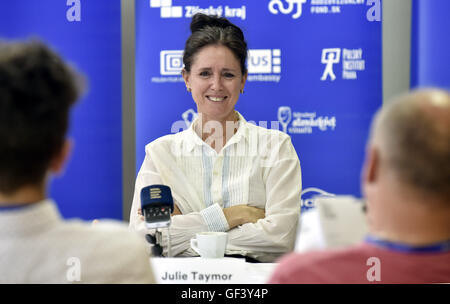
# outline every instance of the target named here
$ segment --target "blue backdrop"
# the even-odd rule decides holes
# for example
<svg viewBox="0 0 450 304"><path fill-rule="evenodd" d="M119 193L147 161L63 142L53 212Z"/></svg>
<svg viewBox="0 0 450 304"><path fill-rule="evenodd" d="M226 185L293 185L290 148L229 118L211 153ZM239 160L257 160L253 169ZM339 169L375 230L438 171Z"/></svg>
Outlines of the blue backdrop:
<svg viewBox="0 0 450 304"><path fill-rule="evenodd" d="M382 103L382 68L381 1L345 1L338 5L320 4L328 2L299 0L294 1L266 0L262 1L182 1L136 0L136 170L139 170L145 154L144 145L163 135L179 131L179 126L188 126L197 107L186 90L180 74L183 45L190 34L189 27L192 14L199 11L227 17L243 29L250 49L250 57L248 62L249 74L245 92L238 101L236 108L248 120L271 128L271 122L279 123L280 129L290 134L302 166L304 198L322 191L337 194L350 194L360 196L360 174L369 125L373 114Z"/></svg>
<svg viewBox="0 0 450 304"><path fill-rule="evenodd" d="M38 38L48 43L59 53L85 75L89 84L87 93L78 103L73 111L69 137L74 139L74 147L64 175L52 181L51 196L55 198L64 217L80 217L86 219L100 218L104 217L122 219L121 97L121 61L120 0L96 1L22 0L0 1L0 39L15 39Z"/></svg>
<svg viewBox="0 0 450 304"><path fill-rule="evenodd" d="M450 20L448 17L450 10L450 1L446 0L413 0L412 19L411 76L411 87L422 87L435 86L450 89L450 38L449 40Z"/></svg>
<svg viewBox="0 0 450 304"><path fill-rule="evenodd" d="M189 32L190 17L197 11L225 16L244 29L250 50L248 83L236 107L247 120L270 127L272 121L291 136L302 165L304 198L322 191L360 196L359 179L368 127L373 113L381 104L381 0L334 1L337 5L322 4L330 1L306 0L216 1L196 0L136 0L136 171L144 159L144 145L157 138L176 131L190 123L196 110L194 102L186 91L179 72L182 66L180 56ZM89 81L89 90L73 111L70 135L76 142L64 176L53 181L51 191L65 217L99 218L103 217L122 218L121 77L120 0L39 0L0 1L0 37L10 39L38 37L51 44L53 48L85 74Z"/></svg>

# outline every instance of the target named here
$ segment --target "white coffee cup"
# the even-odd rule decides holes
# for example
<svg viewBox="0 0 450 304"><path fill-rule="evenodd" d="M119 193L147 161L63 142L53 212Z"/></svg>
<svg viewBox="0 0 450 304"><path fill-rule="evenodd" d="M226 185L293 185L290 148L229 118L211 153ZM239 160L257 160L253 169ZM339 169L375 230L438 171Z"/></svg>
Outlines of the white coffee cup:
<svg viewBox="0 0 450 304"><path fill-rule="evenodd" d="M192 249L198 253L201 257L206 258L224 258L225 250L227 242L227 233L223 232L201 232L196 234L196 238L192 238L190 242Z"/></svg>

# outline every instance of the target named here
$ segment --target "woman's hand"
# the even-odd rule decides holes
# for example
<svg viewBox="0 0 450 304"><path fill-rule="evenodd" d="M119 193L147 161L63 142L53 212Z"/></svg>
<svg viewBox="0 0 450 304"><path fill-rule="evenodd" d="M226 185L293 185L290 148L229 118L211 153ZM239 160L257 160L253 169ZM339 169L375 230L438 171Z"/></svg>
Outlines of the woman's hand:
<svg viewBox="0 0 450 304"><path fill-rule="evenodd" d="M140 207L138 210L138 214L140 218L141 221L144 221L145 219L143 215L142 210Z"/></svg>
<svg viewBox="0 0 450 304"><path fill-rule="evenodd" d="M174 210L171 215L173 216L178 215L182 215L182 213L176 204L174 204Z"/></svg>
<svg viewBox="0 0 450 304"><path fill-rule="evenodd" d="M262 209L255 207L244 205L238 205L222 209L227 220L228 224L231 229L237 226L242 225L246 223L256 223L260 219L265 218L265 209Z"/></svg>

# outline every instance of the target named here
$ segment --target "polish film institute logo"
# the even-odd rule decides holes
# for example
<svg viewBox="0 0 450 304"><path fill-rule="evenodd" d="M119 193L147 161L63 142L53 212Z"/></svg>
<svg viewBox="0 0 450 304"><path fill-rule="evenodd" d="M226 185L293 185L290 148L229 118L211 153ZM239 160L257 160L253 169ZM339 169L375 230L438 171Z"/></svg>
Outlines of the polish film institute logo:
<svg viewBox="0 0 450 304"><path fill-rule="evenodd" d="M283 14L291 14L295 9L295 13L292 16L293 19L298 19L302 14L302 5L306 3L306 0L284 0L286 1L278 0L271 0L268 5L268 8L271 13L276 15L279 12ZM285 4L287 4L286 8Z"/></svg>
<svg viewBox="0 0 450 304"><path fill-rule="evenodd" d="M180 75L183 67L183 50L162 50L160 53L160 71L161 75Z"/></svg>
<svg viewBox="0 0 450 304"><path fill-rule="evenodd" d="M341 50L340 48L327 48L322 50L321 63L325 65L325 69L322 75L321 80L321 81L325 81L329 75L331 81L335 81L336 77L333 70L333 65L339 63Z"/></svg>

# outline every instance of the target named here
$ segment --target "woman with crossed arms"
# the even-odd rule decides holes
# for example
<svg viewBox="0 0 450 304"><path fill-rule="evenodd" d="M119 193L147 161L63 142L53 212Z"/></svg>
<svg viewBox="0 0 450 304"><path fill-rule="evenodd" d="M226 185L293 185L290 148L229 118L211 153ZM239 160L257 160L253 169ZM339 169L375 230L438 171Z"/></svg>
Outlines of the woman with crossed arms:
<svg viewBox="0 0 450 304"><path fill-rule="evenodd" d="M301 174L299 159L288 135L282 132L259 127L247 122L242 115L235 110L235 106L244 89L247 77L246 60L248 51L242 30L224 18L196 14L191 21L191 34L186 43L183 57L184 67L182 73L186 86L197 106L199 116L187 130L159 138L147 145L145 158L137 177L130 219L130 227L148 234L140 209L140 192L143 187L154 184L162 184L170 186L174 200L174 209L170 230L171 248L173 256L192 256L197 255L190 247L190 240L196 233L206 231L222 231L228 233L226 255L244 257L249 261L270 262L293 249L300 210ZM163 232L162 243L165 255L167 251L167 232Z"/></svg>

